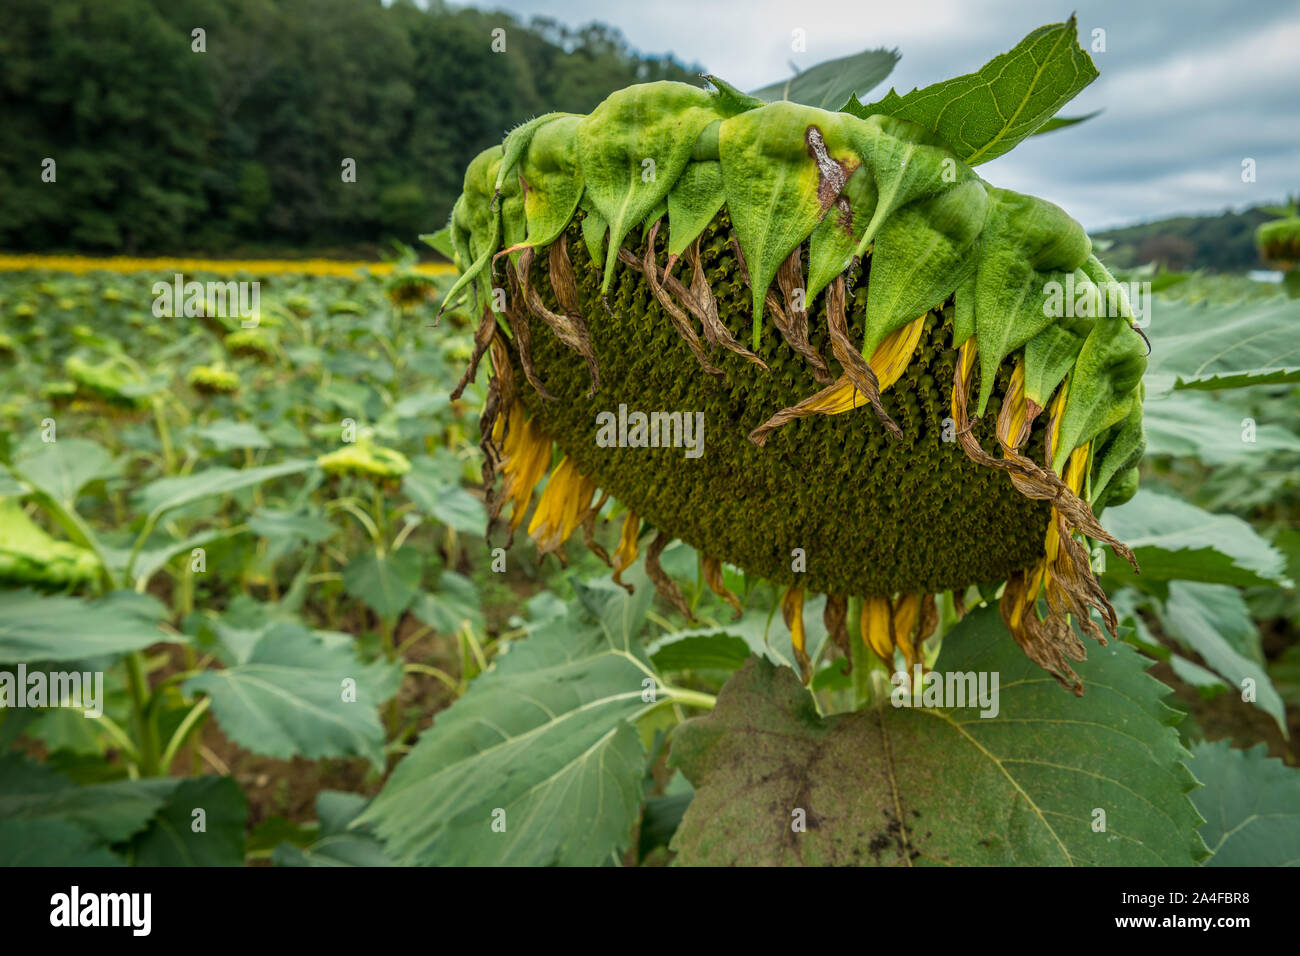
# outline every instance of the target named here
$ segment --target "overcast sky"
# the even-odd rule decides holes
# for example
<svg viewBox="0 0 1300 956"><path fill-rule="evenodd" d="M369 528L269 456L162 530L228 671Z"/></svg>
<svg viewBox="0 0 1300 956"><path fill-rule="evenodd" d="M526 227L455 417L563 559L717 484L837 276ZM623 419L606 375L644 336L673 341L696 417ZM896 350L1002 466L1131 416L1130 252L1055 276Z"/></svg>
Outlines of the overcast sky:
<svg viewBox="0 0 1300 956"><path fill-rule="evenodd" d="M502 0L472 5L507 10L524 19L543 14L575 27L596 19L619 28L633 47L646 54L671 53L748 90L786 77L791 59L801 68L869 47L898 48L903 59L872 98L894 86L901 92L974 70L1041 24L1063 20L1076 8L1081 41L1088 49L1095 28L1105 29L1106 51L1091 54L1102 75L1065 108L1066 115L1105 110L1088 123L1027 141L1010 154L980 167L981 175L995 185L1031 193L1060 204L1091 231L1181 213L1210 213L1280 199L1300 190L1300 0L1065 0L1058 4L1034 0L576 0ZM806 30L806 53L791 52L793 29ZM1255 159L1257 182L1242 183L1242 160Z"/></svg>

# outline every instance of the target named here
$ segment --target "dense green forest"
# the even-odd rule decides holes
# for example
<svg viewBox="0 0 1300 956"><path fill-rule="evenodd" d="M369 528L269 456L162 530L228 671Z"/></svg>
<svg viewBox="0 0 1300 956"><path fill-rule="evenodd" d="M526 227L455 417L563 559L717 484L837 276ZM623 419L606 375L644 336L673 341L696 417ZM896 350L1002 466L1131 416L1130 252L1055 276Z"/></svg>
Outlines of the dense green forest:
<svg viewBox="0 0 1300 956"><path fill-rule="evenodd" d="M632 51L618 32L597 24L574 30L541 18L524 25L508 15L399 0L387 6L376 0L23 0L6 0L0 39L0 98L5 104L0 138L0 248L25 251L68 250L131 253L217 252L279 247L318 248L399 239L408 242L446 222L467 162L519 121L551 109L586 113L612 90L637 81L692 78L692 71L672 59L647 58ZM355 160L355 182L343 181L346 159Z"/></svg>
<svg viewBox="0 0 1300 956"><path fill-rule="evenodd" d="M1127 268L1154 262L1163 268L1177 271L1204 270L1227 273L1266 268L1256 247L1255 232L1261 223L1277 218L1277 213L1262 207L1252 207L1240 213L1229 211L1217 216L1182 216L1095 233L1092 238L1111 242L1105 253L1106 261L1116 267Z"/></svg>

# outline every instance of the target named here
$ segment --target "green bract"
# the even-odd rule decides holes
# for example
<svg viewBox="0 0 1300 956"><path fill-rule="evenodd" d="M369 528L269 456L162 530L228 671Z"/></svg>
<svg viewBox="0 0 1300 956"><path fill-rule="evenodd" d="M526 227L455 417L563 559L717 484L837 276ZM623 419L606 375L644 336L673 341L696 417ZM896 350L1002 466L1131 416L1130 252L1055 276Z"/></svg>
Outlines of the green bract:
<svg viewBox="0 0 1300 956"><path fill-rule="evenodd" d="M1093 253L1087 233L1057 205L985 183L969 163L998 155L1029 134L1096 73L1068 24L1036 31L997 68L864 108L854 97L840 113L785 101L763 103L713 79L714 91L666 81L616 91L586 117L550 113L525 124L471 162L447 233L461 275L445 302L468 295L482 315L470 373L491 344L495 374L485 422L491 479L499 457L507 479L493 511L514 500L516 526L547 457L533 448L552 439L566 456L528 530L551 551L582 521L600 487L668 537L682 537L714 561L727 561L794 588L887 601L1008 579L1004 614L1032 657L1069 681L1068 657L1082 652L1060 627L1070 616L1090 634L1089 605L1115 623L1072 532L1107 540L1091 510L1130 496L1141 447L1141 383L1147 349L1123 290ZM634 451L595 440L598 414L622 409L702 414L708 444L696 461L665 447ZM1053 56L1070 79L1042 92L1025 66ZM980 112L996 95L1023 97L1013 121ZM516 403L526 411L529 434L511 441ZM1046 623L1033 610L1042 586L1054 610ZM953 128L943 98L966 120ZM531 388L513 381L516 364ZM869 403L874 413L844 414Z"/></svg>

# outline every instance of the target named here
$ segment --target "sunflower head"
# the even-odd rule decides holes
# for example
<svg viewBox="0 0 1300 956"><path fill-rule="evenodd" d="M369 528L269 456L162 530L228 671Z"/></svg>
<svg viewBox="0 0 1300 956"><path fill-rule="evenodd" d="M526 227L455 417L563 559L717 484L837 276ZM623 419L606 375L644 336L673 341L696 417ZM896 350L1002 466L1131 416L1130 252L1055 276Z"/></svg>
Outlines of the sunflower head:
<svg viewBox="0 0 1300 956"><path fill-rule="evenodd" d="M58 406L68 405L74 398L78 389L75 383L65 380L56 380L43 383L39 391L40 397Z"/></svg>
<svg viewBox="0 0 1300 956"><path fill-rule="evenodd" d="M326 474L337 476L350 474L363 476L381 481L397 481L411 469L410 461L397 450L375 444L364 438L332 452L321 456L317 459L317 464Z"/></svg>
<svg viewBox="0 0 1300 956"><path fill-rule="evenodd" d="M254 329L240 329L224 335L223 342L227 350L232 356L253 358L258 361L265 362L270 361L274 356L274 351L270 341L266 334Z"/></svg>
<svg viewBox="0 0 1300 956"><path fill-rule="evenodd" d="M680 537L703 554L705 581L730 601L720 572L723 561L785 586L781 611L802 654L804 595L825 592L827 630L845 646L852 598L862 641L884 659L916 663L937 622L936 595L951 591L958 604L970 586L1002 586L1002 616L1026 653L1076 692L1082 688L1068 661L1084 657L1078 632L1105 642L1093 615L1114 635L1116 617L1093 575L1084 536L1104 541L1131 562L1132 554L1100 527L1097 510L1132 494L1142 447L1141 409L1146 347L1122 290L1094 255L1084 229L1051 202L992 187L926 128L893 116L832 112L788 102L762 103L715 79L713 92L670 81L616 91L589 115L548 114L526 124L471 162L447 232L461 275L445 303L467 300L480 317L469 367L453 395L458 397L490 350L492 375L481 428L492 517L511 504L510 532L522 526L536 486L549 474L527 529L543 554L556 552L578 528L593 545L592 527L608 496L626 509L618 551L602 555L619 575L645 549L647 572L663 595L689 616L680 591L657 562L666 543Z"/></svg>
<svg viewBox="0 0 1300 956"><path fill-rule="evenodd" d="M228 395L238 392L241 384L238 375L232 371L219 365L200 365L191 368L186 377L187 383L198 392L205 395Z"/></svg>
<svg viewBox="0 0 1300 956"><path fill-rule="evenodd" d="M110 411L135 412L147 406L149 390L134 374L117 359L109 359L94 365L78 355L72 355L65 360L64 368L78 395Z"/></svg>
<svg viewBox="0 0 1300 956"><path fill-rule="evenodd" d="M398 272L385 282L385 294L392 305L400 311L409 312L436 299L438 291L436 282L432 277L411 272Z"/></svg>
<svg viewBox="0 0 1300 956"><path fill-rule="evenodd" d="M93 552L69 542L54 539L28 517L19 499L12 497L0 498L0 584L12 587L27 586L42 589L64 589L93 581L99 575L99 563Z"/></svg>
<svg viewBox="0 0 1300 956"><path fill-rule="evenodd" d="M1290 216L1261 224L1256 231L1256 242L1262 258L1267 262L1283 269L1293 269L1300 265L1300 216Z"/></svg>

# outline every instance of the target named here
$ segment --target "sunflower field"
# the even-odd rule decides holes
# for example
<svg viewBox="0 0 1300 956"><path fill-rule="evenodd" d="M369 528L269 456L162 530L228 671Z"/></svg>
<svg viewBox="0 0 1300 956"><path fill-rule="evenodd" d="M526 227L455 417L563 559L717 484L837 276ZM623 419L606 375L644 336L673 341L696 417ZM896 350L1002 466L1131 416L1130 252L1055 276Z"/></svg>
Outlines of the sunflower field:
<svg viewBox="0 0 1300 956"><path fill-rule="evenodd" d="M1042 27L974 74L863 104L878 57L831 63L751 95L716 77L629 85L587 113L541 113L470 162L447 227L424 237L437 263L404 248L387 263L0 255L0 864L90 866L773 865L1282 866L1300 861L1300 426L1300 303L1291 282L1107 267L1105 251L1060 206L989 183L976 170L1030 136L1081 122L1058 111L1098 74L1071 21ZM1295 273L1295 210L1259 230L1264 255Z"/></svg>

